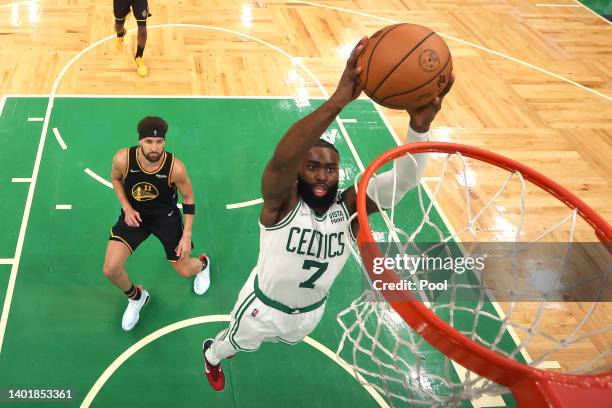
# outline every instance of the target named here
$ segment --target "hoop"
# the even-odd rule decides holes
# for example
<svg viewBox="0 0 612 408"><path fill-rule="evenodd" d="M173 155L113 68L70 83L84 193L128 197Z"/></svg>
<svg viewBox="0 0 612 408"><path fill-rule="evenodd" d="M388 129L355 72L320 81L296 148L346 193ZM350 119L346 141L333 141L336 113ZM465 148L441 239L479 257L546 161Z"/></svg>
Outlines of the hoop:
<svg viewBox="0 0 612 408"><path fill-rule="evenodd" d="M388 303L414 331L421 335L426 341L456 362L479 375L509 388L520 407L606 407L612 399L612 371L591 375L573 375L548 372L526 365L497 354L463 335L435 314L410 292L394 293L391 300L390 294L381 290ZM524 178L557 198L571 209L576 209L578 213L594 230L601 242L611 249L612 237L612 227L595 211L568 190L540 173L516 161L483 149L459 144L436 142L426 142L400 146L383 153L368 166L359 184L357 199L357 209L359 222L358 245L365 268L372 278L374 258L383 256L376 245L368 245L376 242L369 224L366 206L368 184L375 172L386 163L406 154L429 153L459 153L464 156L482 161L511 172L520 172ZM385 268L382 273L376 275L376 279L391 283L399 283L400 279L393 270Z"/></svg>

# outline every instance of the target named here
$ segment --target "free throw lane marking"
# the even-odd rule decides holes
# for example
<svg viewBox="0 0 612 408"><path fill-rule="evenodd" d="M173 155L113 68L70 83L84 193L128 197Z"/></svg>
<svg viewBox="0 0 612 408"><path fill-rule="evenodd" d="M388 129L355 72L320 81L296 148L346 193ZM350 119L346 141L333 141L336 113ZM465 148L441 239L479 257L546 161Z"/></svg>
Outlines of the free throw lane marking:
<svg viewBox="0 0 612 408"><path fill-rule="evenodd" d="M55 136L56 139L60 145L63 150L67 150L67 146L63 140L57 128L53 128L53 132Z"/></svg>
<svg viewBox="0 0 612 408"><path fill-rule="evenodd" d="M88 168L87 168L83 171L87 174L93 178L97 181L112 189L113 188L112 183L111 183L105 179L98 175L94 172Z"/></svg>
<svg viewBox="0 0 612 408"><path fill-rule="evenodd" d="M256 205L264 203L262 198L258 198L253 200L242 202L231 204L226 205L226 209L230 210L233 209L241 208Z"/></svg>

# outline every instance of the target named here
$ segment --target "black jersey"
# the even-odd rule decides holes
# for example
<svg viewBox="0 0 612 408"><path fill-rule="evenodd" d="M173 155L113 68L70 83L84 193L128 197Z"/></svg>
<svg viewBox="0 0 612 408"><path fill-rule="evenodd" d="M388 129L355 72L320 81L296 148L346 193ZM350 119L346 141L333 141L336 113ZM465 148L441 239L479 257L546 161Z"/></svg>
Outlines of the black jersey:
<svg viewBox="0 0 612 408"><path fill-rule="evenodd" d="M174 162L174 155L168 152L164 152L163 156L160 160L160 164L156 172L148 172L139 164L137 153L139 146L129 147L127 168L123 178L124 189L131 206L140 213L141 217L157 217L163 215L167 217L169 213L177 208L177 190L175 185L170 183Z"/></svg>

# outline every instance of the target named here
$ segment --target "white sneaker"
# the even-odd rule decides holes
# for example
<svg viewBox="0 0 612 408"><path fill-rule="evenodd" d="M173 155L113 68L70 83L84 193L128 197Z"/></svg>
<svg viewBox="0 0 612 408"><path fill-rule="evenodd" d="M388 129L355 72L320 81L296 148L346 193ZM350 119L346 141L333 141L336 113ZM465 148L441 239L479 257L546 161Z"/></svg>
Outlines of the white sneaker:
<svg viewBox="0 0 612 408"><path fill-rule="evenodd" d="M124 331L129 331L136 325L139 320L139 313L143 306L147 304L150 298L149 293L140 286L141 292L141 297L137 300L128 300L128 304L122 318L122 327Z"/></svg>
<svg viewBox="0 0 612 408"><path fill-rule="evenodd" d="M207 264L205 268L195 276L193 283L193 288L194 292L198 295L202 295L209 289L210 285L210 259L204 253L198 258L201 260L206 259Z"/></svg>

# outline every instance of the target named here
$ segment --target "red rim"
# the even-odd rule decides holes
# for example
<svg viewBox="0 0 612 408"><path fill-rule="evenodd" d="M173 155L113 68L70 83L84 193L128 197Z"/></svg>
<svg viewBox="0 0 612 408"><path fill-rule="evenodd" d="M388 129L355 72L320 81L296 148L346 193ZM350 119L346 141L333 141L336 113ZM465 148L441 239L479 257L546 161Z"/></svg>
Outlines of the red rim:
<svg viewBox="0 0 612 408"><path fill-rule="evenodd" d="M407 323L437 349L473 372L510 388L520 406L540 407L566 407L603 406L612 400L612 371L591 375L570 375L543 371L502 356L473 341L454 329L408 292L403 292L401 299L388 302ZM376 245L363 245L375 243L366 212L367 184L375 172L386 163L408 153L457 153L486 162L509 171L519 171L525 179L545 190L571 208L576 208L580 216L592 226L602 243L612 243L612 228L598 213L564 187L531 168L508 158L480 148L458 144L438 142L404 144L379 155L367 168L359 184L357 199L357 208L359 224L358 244L365 267L371 274L374 257L383 256ZM394 271L386 269L382 274L376 275L376 279L381 279L387 282L400 282ZM399 299L396 291L392 299ZM381 291L386 299L389 295Z"/></svg>

